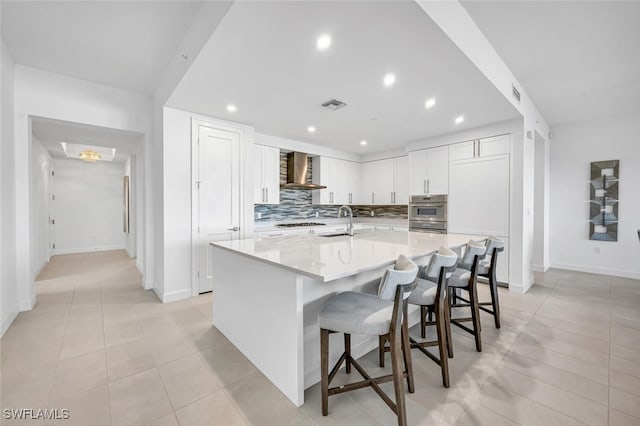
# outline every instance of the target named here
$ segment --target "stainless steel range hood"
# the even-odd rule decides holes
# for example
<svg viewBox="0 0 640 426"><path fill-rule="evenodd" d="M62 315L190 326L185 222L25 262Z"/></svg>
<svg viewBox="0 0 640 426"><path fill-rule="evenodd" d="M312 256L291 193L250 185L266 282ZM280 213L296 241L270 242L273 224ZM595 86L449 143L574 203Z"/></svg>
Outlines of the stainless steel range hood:
<svg viewBox="0 0 640 426"><path fill-rule="evenodd" d="M286 183L281 185L281 188L286 189L309 190L323 189L327 187L325 186L311 183L307 183L308 159L307 154L296 152L291 152L287 154L287 179Z"/></svg>

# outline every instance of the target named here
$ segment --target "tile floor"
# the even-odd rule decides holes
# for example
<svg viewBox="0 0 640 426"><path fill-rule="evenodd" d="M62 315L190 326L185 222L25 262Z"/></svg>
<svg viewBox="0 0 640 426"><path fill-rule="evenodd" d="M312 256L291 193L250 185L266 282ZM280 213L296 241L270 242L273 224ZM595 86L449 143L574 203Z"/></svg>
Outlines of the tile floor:
<svg viewBox="0 0 640 426"><path fill-rule="evenodd" d="M21 313L1 341L1 408L68 408L71 416L65 425L311 425L315 424L364 425L395 424L395 416L369 388L330 398L330 416L321 417L318 385L306 391L306 404L298 409L282 396L210 323L211 294L169 304L161 304L152 292L143 290L133 261L119 251L96 254L57 256L47 266L37 281L38 304L32 312ZM454 328L455 357L450 364L452 382L450 390L441 386L439 368L425 357L414 352L416 393L406 395L410 425L640 425L640 281L556 270L536 275L536 286L524 296L501 289L503 329L495 330L490 316L482 314L484 352L476 353L471 336ZM374 353L364 356L363 365L377 370ZM5 421L1 424L42 424L46 422ZM487 298L486 286L480 286L480 294ZM346 380L343 373L335 380Z"/></svg>

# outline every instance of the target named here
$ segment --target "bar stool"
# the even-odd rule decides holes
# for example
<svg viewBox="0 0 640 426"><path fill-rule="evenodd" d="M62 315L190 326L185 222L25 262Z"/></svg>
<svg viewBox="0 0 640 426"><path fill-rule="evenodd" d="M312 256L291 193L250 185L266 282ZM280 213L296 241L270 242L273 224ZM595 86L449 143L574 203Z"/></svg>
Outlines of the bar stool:
<svg viewBox="0 0 640 426"><path fill-rule="evenodd" d="M426 338L426 327L432 325L436 326L437 340L418 342L410 338L411 348L416 348L439 365L442 371L443 386L449 387L448 357L453 357L453 349L451 345L451 332L449 322L449 313L447 301L447 277L454 268L458 257L454 252L443 247L432 255L429 264L420 270L416 288L409 297L409 304L420 305L420 325L422 338ZM380 365L384 367L384 353L389 350L385 341L380 341ZM439 358L425 348L434 346L439 346ZM435 314L435 321L431 321L431 314ZM429 321L427 321L427 312L429 316Z"/></svg>
<svg viewBox="0 0 640 426"><path fill-rule="evenodd" d="M481 329L477 291L477 282L479 266L480 262L484 259L486 251L485 245L481 242L477 242L470 240L466 245L464 254L461 262L458 262L458 266L452 274L448 283L452 301L451 308L464 307L469 307L471 311L471 317L457 318L451 318L451 323L473 335L475 339L476 349L478 352L482 352L481 333ZM458 289L467 291L469 296L468 300L461 297L456 293ZM466 327L462 322L471 322L473 328ZM458 299L464 300L465 304L456 303Z"/></svg>
<svg viewBox="0 0 640 426"><path fill-rule="evenodd" d="M497 262L498 254L504 250L504 241L496 237L490 236L487 240L486 246L487 248L486 252L487 256L479 263L478 276L488 279L491 297L491 302L483 302L479 303L479 309L494 316L495 327L499 329L501 327L500 318L500 312L498 294L496 273L497 271ZM493 306L491 310L485 307L489 305Z"/></svg>
<svg viewBox="0 0 640 426"><path fill-rule="evenodd" d="M407 316L407 299L415 287L418 268L416 264L402 254L397 260L394 267L386 270L380 282L377 295L352 292L344 292L331 297L323 306L319 314L321 341L321 367L322 413L325 417L328 413L328 396L370 386L397 415L399 425L406 425L406 409L402 381L406 376L409 392L414 393L413 372L412 368L406 320ZM351 355L350 334L386 336L391 344L392 374L373 378L367 373ZM329 333L344 333L344 352L329 373ZM346 373L350 374L352 365L358 371L364 380L337 387L329 388L331 382L344 362L346 362ZM393 380L394 386L395 402L381 389L379 384ZM404 372L402 371L401 358L404 362Z"/></svg>

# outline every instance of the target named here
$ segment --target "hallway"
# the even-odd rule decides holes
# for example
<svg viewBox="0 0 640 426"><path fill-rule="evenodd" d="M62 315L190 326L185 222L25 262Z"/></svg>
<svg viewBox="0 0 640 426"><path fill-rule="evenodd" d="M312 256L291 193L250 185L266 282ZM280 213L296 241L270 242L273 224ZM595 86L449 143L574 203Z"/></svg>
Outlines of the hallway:
<svg viewBox="0 0 640 426"><path fill-rule="evenodd" d="M46 408L69 409L70 419L50 422L2 419L2 424L127 425L234 425L393 424L395 416L369 388L330 399L328 418L320 415L319 385L305 391L306 404L297 409L210 324L211 294L163 305L151 291L143 291L135 264L123 251L55 256L36 281L38 301L34 311L21 313L2 339L2 408ZM438 367L419 353L413 353L417 393L406 395L409 424L438 425L544 425L553 424L632 425L640 423L640 285L635 280L556 270L536 275L537 284L526 296L500 289L503 327L496 331L489 316L482 314L484 352L475 353L472 337L454 328L455 358L450 361L451 389L442 389ZM363 365L376 373L376 351L363 357ZM481 298L487 298L486 285L478 287ZM336 380L347 379L341 371Z"/></svg>

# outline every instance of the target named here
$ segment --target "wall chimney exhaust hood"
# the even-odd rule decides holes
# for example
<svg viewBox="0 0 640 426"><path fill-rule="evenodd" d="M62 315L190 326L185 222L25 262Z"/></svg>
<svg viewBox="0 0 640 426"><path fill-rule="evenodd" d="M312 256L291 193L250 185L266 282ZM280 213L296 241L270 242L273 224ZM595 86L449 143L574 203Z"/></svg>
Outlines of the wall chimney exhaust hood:
<svg viewBox="0 0 640 426"><path fill-rule="evenodd" d="M296 152L291 152L287 154L287 179L286 183L281 185L281 188L285 189L308 190L324 189L326 186L311 183L307 183L308 159L307 154Z"/></svg>

